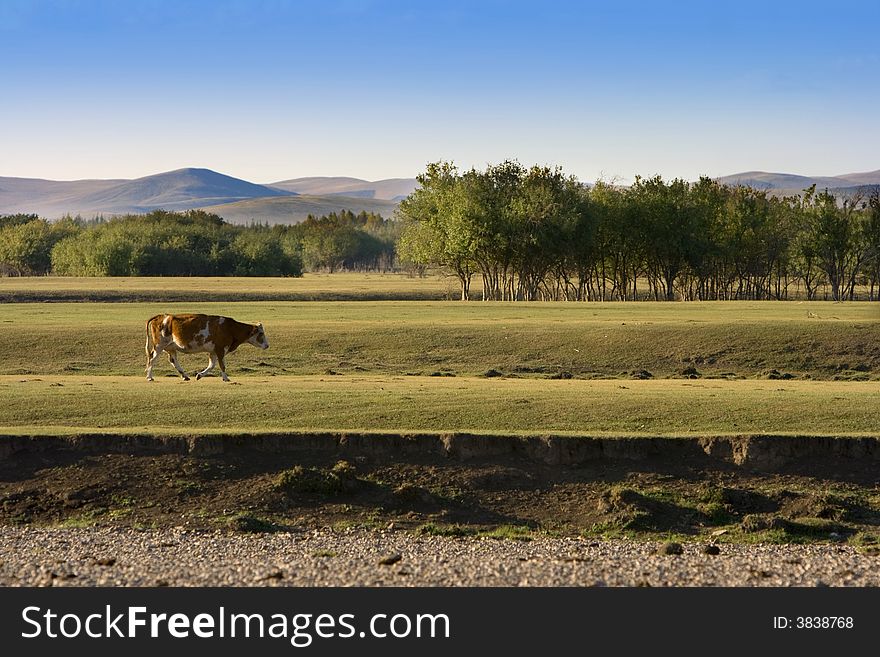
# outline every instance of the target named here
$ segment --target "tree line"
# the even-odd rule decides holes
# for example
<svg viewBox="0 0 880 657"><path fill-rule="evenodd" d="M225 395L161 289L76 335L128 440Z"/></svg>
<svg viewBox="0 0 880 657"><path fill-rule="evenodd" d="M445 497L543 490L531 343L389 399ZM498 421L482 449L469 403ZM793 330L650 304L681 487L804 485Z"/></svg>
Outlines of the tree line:
<svg viewBox="0 0 880 657"><path fill-rule="evenodd" d="M143 215L125 215L106 220L100 217L89 220L67 217L53 223L32 214L0 215L0 275L126 276L300 276L303 271L335 271L341 269L388 269L393 265L397 223L370 213L353 214L349 210L320 217L309 216L302 224L269 226L255 223L246 227L228 224L220 216L197 210L174 212L159 210Z"/></svg>
<svg viewBox="0 0 880 657"><path fill-rule="evenodd" d="M880 194L842 198L812 187L799 196L776 198L754 188L724 185L705 176L696 182L637 177L633 186L622 187L600 182L588 187L556 167L524 167L515 161L461 172L450 162L431 163L418 178L419 188L401 203L399 211L403 224L397 250L402 261L418 267L437 266L450 270L459 280L462 299L469 299L472 279L482 278L482 299L493 300L767 299L818 298L820 290L834 300L854 299L856 286L867 285L871 299L880 298Z"/></svg>

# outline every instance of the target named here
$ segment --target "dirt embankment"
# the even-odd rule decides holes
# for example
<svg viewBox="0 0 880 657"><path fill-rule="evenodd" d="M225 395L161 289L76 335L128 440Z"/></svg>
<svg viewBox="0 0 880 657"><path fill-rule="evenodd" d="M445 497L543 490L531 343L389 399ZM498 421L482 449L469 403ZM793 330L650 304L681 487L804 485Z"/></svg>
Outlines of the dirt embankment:
<svg viewBox="0 0 880 657"><path fill-rule="evenodd" d="M697 538L710 541L761 542L840 541L871 551L880 541L880 438L743 436L704 438L599 438L540 436L317 434L170 437L143 435L16 436L0 439L0 523L75 526L180 527L251 532L296 528L345 527L400 528L426 535L484 535L528 539L541 534L559 535Z"/></svg>
<svg viewBox="0 0 880 657"><path fill-rule="evenodd" d="M880 437L740 435L734 436L658 437L511 436L459 433L429 434L308 432L304 433L279 433L163 436L148 434L111 434L89 433L63 436L41 435L3 437L0 441L0 460L27 453L77 452L86 453L121 453L137 455L166 454L185 454L196 457L204 456L233 455L240 452L299 453L340 457L369 457L392 459L403 457L440 457L462 461L477 459L510 458L554 466L580 466L593 462L625 460L671 460L704 461L707 466L727 464L768 472L799 461L853 459L861 462L880 461Z"/></svg>

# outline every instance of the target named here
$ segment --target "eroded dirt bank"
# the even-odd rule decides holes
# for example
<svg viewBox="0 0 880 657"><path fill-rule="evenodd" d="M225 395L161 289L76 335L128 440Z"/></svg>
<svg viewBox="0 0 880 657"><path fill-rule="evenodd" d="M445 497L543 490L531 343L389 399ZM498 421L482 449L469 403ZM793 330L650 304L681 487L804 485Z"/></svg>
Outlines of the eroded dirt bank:
<svg viewBox="0 0 880 657"><path fill-rule="evenodd" d="M4 437L0 442L0 523L8 525L110 526L140 528L174 527L243 532L359 527L410 531L420 535L483 536L526 539L549 535L598 537L607 536L723 542L842 542L871 553L880 538L880 438L743 436L707 438L638 438L516 437L469 435L325 434L174 437L105 435Z"/></svg>
<svg viewBox="0 0 880 657"><path fill-rule="evenodd" d="M801 461L838 459L880 463L880 436L857 437L826 435L785 436L753 434L729 436L669 437L567 436L563 435L517 436L456 433L421 433L417 434L330 432L301 432L297 433L278 433L162 436L150 434L87 433L57 436L52 435L0 436L0 460L23 454L67 452L90 453L120 453L136 455L183 454L196 457L258 453L328 455L393 459L421 457L441 457L459 461L489 458L510 458L549 465L579 466L594 462L622 460L704 460L707 464L730 464L768 472Z"/></svg>

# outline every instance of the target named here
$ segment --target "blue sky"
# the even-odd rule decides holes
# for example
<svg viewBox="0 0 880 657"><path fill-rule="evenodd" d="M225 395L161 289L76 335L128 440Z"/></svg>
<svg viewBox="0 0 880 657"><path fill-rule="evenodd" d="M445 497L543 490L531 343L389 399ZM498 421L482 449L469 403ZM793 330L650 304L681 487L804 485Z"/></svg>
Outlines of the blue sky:
<svg viewBox="0 0 880 657"><path fill-rule="evenodd" d="M441 3L357 0L77 1L1 0L0 11L0 175L61 179L135 177L186 166L203 166L260 183L311 175L345 175L371 179L414 176L430 161L449 159L466 168L514 157L524 163L558 164L582 179L631 179L635 174L693 178L754 169L825 175L880 169L880 1L821 2L608 2L448 0Z"/></svg>

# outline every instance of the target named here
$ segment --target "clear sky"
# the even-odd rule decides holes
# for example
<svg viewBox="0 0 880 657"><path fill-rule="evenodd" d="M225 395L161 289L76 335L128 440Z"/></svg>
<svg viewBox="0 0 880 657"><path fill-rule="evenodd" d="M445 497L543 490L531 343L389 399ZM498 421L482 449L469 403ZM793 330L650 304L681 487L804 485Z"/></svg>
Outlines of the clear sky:
<svg viewBox="0 0 880 657"><path fill-rule="evenodd" d="M630 181L635 174L690 178L755 169L821 175L880 169L880 1L644 1L360 0L151 0L0 0L0 175L61 179L135 177L188 166L202 166L259 183L312 175L343 175L371 179L414 176L428 162L446 158L465 168L516 157L524 164L557 164L586 182L600 177Z"/></svg>

